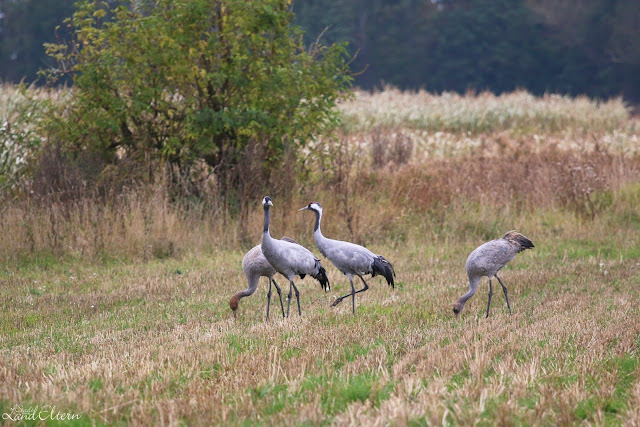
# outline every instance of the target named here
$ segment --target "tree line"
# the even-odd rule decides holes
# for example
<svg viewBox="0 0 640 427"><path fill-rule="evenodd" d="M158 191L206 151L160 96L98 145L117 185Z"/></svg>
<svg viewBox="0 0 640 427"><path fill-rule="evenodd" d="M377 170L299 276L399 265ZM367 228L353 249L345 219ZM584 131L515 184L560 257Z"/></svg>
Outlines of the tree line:
<svg viewBox="0 0 640 427"><path fill-rule="evenodd" d="M305 30L305 42L312 43L321 35L326 44L347 40L351 54L356 56L350 67L355 74L355 85L367 89L390 85L405 89L423 88L435 92L446 91L489 90L497 93L523 88L533 93L555 92L574 95L583 94L604 98L620 95L633 102L640 101L640 11L637 0L590 0L568 1L538 0L295 0L292 4L296 22ZM36 81L38 69L54 64L44 51L43 43L56 41L55 27L74 12L74 0L3 0L0 4L0 77L6 81Z"/></svg>
<svg viewBox="0 0 640 427"><path fill-rule="evenodd" d="M620 95L631 101L640 102L640 9L637 0L590 0L568 1L542 0L358 0L337 2L330 0L310 0L294 2L297 20L307 31L308 41L325 30L327 41L346 40L357 57L352 64L353 71L361 71L354 84L368 89L387 84L409 89L423 88L435 92L447 91L488 90L498 93L523 88L535 94L552 92L575 95L582 94L603 98Z"/></svg>

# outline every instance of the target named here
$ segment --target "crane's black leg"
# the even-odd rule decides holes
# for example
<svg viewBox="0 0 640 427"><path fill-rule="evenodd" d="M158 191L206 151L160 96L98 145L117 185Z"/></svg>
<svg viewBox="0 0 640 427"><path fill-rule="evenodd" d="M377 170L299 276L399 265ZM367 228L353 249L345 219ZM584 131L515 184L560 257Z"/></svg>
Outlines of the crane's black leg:
<svg viewBox="0 0 640 427"><path fill-rule="evenodd" d="M361 280L362 281L364 286L363 289L360 290L355 293L363 292L369 289L369 287L365 281L362 276L358 275L358 276Z"/></svg>
<svg viewBox="0 0 640 427"><path fill-rule="evenodd" d="M500 284L502 287L506 300L508 308L510 314L511 316L511 310L509 301L508 296L508 292L506 287L501 280L496 274L495 276L498 280Z"/></svg>
<svg viewBox="0 0 640 427"><path fill-rule="evenodd" d="M350 282L352 290L352 312L354 316L355 314L355 288L352 280L350 280Z"/></svg>
<svg viewBox="0 0 640 427"><path fill-rule="evenodd" d="M489 281L489 287L488 302L486 316L487 319L489 315L489 309L492 296L492 283L490 278Z"/></svg>
<svg viewBox="0 0 640 427"><path fill-rule="evenodd" d="M287 299L287 312L286 316L287 318L289 317L291 298L292 298L293 286L294 286L292 281L290 279L290 290Z"/></svg>
<svg viewBox="0 0 640 427"><path fill-rule="evenodd" d="M362 277L358 275L359 279L360 278L364 285L363 289L353 292L353 296L354 295L358 293L363 292L369 289L369 288L366 282ZM332 306L337 306L343 299L352 295L352 293L348 293L350 294L347 294L337 298L331 305ZM353 282L352 285L353 287Z"/></svg>
<svg viewBox="0 0 640 427"><path fill-rule="evenodd" d="M299 292L297 288L293 283L292 281L293 288L295 292L297 303L299 314L300 317L301 315L301 310L299 298Z"/></svg>
<svg viewBox="0 0 640 427"><path fill-rule="evenodd" d="M283 319L285 316L284 309L282 299L281 290L277 283L274 279L270 279L275 287L279 295L279 298L281 306L282 313Z"/></svg>
<svg viewBox="0 0 640 427"><path fill-rule="evenodd" d="M269 279L269 289L267 295L267 303L266 318L267 322L269 320L270 302L271 297L272 293L272 288L271 279Z"/></svg>

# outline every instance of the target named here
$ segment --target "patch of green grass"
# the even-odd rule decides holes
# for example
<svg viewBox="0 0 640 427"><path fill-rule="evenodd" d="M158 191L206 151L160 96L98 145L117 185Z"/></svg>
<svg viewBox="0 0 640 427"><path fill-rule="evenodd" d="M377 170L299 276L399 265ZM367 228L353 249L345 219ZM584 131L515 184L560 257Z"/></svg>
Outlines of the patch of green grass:
<svg viewBox="0 0 640 427"><path fill-rule="evenodd" d="M407 427L428 427L429 425L428 421L427 420L424 416L420 417L413 417L409 419L407 423Z"/></svg>
<svg viewBox="0 0 640 427"><path fill-rule="evenodd" d="M346 382L342 383L338 382L334 383L334 394L340 397L339 403L346 406L349 402L358 401L364 402L370 396L375 378L370 375L356 375L348 378Z"/></svg>
<svg viewBox="0 0 640 427"><path fill-rule="evenodd" d="M378 318L395 315L395 312L397 312L398 308L393 306L384 306L377 304L368 304L364 303L356 307L357 311L356 314L369 318L373 321ZM358 300L356 297L356 303Z"/></svg>
<svg viewBox="0 0 640 427"><path fill-rule="evenodd" d="M488 420L490 425L492 419L493 421L496 417L499 409L503 402L504 402L510 397L504 394L502 395L488 399L485 403L485 407L483 412L480 415L481 419L485 422L481 422L480 425L487 425L486 422Z"/></svg>
<svg viewBox="0 0 640 427"><path fill-rule="evenodd" d="M93 392L97 392L102 389L103 385L102 380L101 378L93 378L95 379L91 379L89 383L89 389L93 391Z"/></svg>
<svg viewBox="0 0 640 427"><path fill-rule="evenodd" d="M538 404L540 398L539 394L535 392L535 389L528 389L528 393L525 397L518 399L518 405L531 410L535 409Z"/></svg>
<svg viewBox="0 0 640 427"><path fill-rule="evenodd" d="M290 359L299 357L303 350L297 347L290 346L283 352L282 357L285 360L290 360Z"/></svg>
<svg viewBox="0 0 640 427"><path fill-rule="evenodd" d="M229 347L229 351L236 355L242 354L243 352L248 351L251 347L251 343L250 339L237 335L233 334L228 334L226 338Z"/></svg>
<svg viewBox="0 0 640 427"><path fill-rule="evenodd" d="M628 406L629 392L636 378L636 374L639 363L638 358L630 354L620 356L616 356L605 362L602 367L606 371L616 373L615 391L608 397L604 399L599 399L596 397L590 397L578 403L575 409L575 416L579 419L583 420L592 419L594 415L598 410L602 410L608 423L619 421L618 416L625 411ZM597 387L597 383L595 380L591 387Z"/></svg>
<svg viewBox="0 0 640 427"><path fill-rule="evenodd" d="M370 400L375 406L379 407L381 402L388 399L390 397L395 385L392 381L382 384L378 381L378 377L372 373L364 373L346 377L336 374L330 375L308 376L303 382L300 389L300 394L311 393L314 395L320 394L321 398L321 404L323 411L326 415L332 415L344 411L350 402Z"/></svg>
<svg viewBox="0 0 640 427"><path fill-rule="evenodd" d="M526 362L530 359L532 355L532 351L530 349L526 348L522 348L517 351L515 355L515 359L518 363L522 363Z"/></svg>
<svg viewBox="0 0 640 427"><path fill-rule="evenodd" d="M251 397L255 404L260 406L263 408L265 414L272 415L284 409L287 404L289 399L288 386L285 384L274 384L270 383L261 387L257 387L250 390Z"/></svg>
<svg viewBox="0 0 640 427"><path fill-rule="evenodd" d="M198 373L199 377L205 380L208 380L216 377L222 370L222 364L215 362L210 366L206 366L201 368L200 372Z"/></svg>
<svg viewBox="0 0 640 427"><path fill-rule="evenodd" d="M340 369L345 363L352 362L358 358L358 357L366 355L370 350L371 346L364 345L360 344L352 344L354 345L348 346L344 349L344 355L335 365L336 369Z"/></svg>
<svg viewBox="0 0 640 427"><path fill-rule="evenodd" d="M596 397L590 397L578 403L575 410L575 415L578 419L585 420L591 417L592 414L594 414L597 408L596 405Z"/></svg>
<svg viewBox="0 0 640 427"><path fill-rule="evenodd" d="M469 378L470 371L467 363L465 363L462 369L452 376L447 386L447 391L452 391L462 386L462 385L467 378Z"/></svg>
<svg viewBox="0 0 640 427"><path fill-rule="evenodd" d="M496 372L493 366L490 365L483 373L483 380L484 378L485 382L489 382L487 381L496 374Z"/></svg>
<svg viewBox="0 0 640 427"><path fill-rule="evenodd" d="M605 402L604 407L605 412L613 414L621 412L626 408L630 390L636 378L636 374L639 363L637 356L629 354L613 357L608 365L608 369L617 373L616 388L612 396Z"/></svg>
<svg viewBox="0 0 640 427"><path fill-rule="evenodd" d="M598 241L587 239L581 240L570 239L560 242L556 246L556 257L560 259L566 258L571 261L582 260L593 258L605 260L634 259L640 257L640 248L636 245L629 245L624 241L609 239Z"/></svg>
<svg viewBox="0 0 640 427"><path fill-rule="evenodd" d="M565 389L579 381L579 376L576 374L569 374L567 375L552 375L544 380L543 382L550 384L555 388L561 389Z"/></svg>
<svg viewBox="0 0 640 427"><path fill-rule="evenodd" d="M172 378L166 388L167 395L170 397L182 396L184 390L186 386L192 379L192 377L182 373L175 378Z"/></svg>

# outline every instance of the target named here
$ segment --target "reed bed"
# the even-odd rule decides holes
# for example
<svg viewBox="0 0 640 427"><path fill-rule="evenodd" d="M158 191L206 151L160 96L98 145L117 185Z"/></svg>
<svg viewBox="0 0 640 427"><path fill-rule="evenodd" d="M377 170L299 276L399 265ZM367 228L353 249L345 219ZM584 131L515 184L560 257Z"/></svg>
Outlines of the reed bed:
<svg viewBox="0 0 640 427"><path fill-rule="evenodd" d="M341 103L339 107L344 116L343 129L349 133L366 131L376 128L405 128L435 132L468 133L476 134L504 130L517 131L523 133L555 134L569 131L573 133L610 132L628 126L630 114L629 109L620 98L603 101L592 100L586 97L573 97L549 94L542 97L536 97L524 91L496 95L486 92L477 94L469 93L462 95L447 92L438 95L423 91L402 91L388 87L383 90L372 93L357 91L352 99ZM633 122L632 129L637 130L637 123Z"/></svg>

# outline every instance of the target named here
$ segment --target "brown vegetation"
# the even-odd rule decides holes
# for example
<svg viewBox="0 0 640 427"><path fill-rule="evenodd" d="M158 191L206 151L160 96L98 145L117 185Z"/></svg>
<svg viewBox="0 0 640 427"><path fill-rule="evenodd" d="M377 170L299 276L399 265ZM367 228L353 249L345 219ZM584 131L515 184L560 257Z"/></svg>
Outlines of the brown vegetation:
<svg viewBox="0 0 640 427"><path fill-rule="evenodd" d="M0 413L15 405L54 405L66 412L78 412L94 423L166 424L259 423L274 424L319 423L387 425L458 423L515 424L638 423L640 400L640 310L637 285L640 278L640 163L633 119L626 119L620 133L607 129L536 136L511 129L469 136L465 132L415 138L402 126L360 133L344 132L334 140L319 140L296 174L274 173L272 234L290 236L313 249L311 220L296 210L313 200L323 203L325 235L364 243L393 262L398 275L395 292L375 278L360 300L355 318L347 305L329 308L332 298L346 290L345 278L328 264L333 294L325 295L307 279L300 284L303 317L263 321L266 278L252 298L243 299L235 322L227 304L232 293L247 286L239 264L246 248L241 242L245 226L250 244L259 242L263 217L258 198L244 215L231 216L212 181L200 200L176 199L166 181L126 183L111 187L66 196L55 190L3 203L0 227L1 299L0 332ZM522 254L502 271L514 312L509 317L503 299L496 297L490 319L483 319L487 288L485 280L459 320L452 317L451 304L467 287L463 261L474 247L515 228L534 240L537 248ZM434 150L422 143L430 138L450 140ZM82 182L81 175L68 173L68 183ZM247 178L254 166L246 162Z"/></svg>

